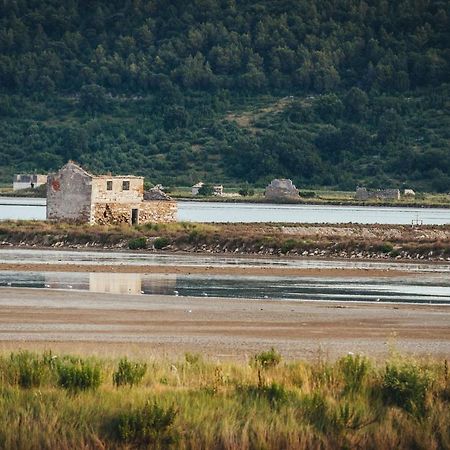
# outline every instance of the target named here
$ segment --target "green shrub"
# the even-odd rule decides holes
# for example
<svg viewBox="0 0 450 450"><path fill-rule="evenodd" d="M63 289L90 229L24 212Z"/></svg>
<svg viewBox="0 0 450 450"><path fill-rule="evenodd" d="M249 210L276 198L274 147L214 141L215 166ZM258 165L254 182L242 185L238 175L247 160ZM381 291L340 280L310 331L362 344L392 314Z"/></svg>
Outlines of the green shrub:
<svg viewBox="0 0 450 450"><path fill-rule="evenodd" d="M178 434L174 426L174 422L177 412L173 406L166 409L160 406L155 402L153 403L147 402L144 407L123 413L119 417L115 426L118 438L120 441L140 446L145 446L149 448L167 448L176 443Z"/></svg>
<svg viewBox="0 0 450 450"><path fill-rule="evenodd" d="M300 197L307 198L315 198L317 194L313 191L300 191L299 193Z"/></svg>
<svg viewBox="0 0 450 450"><path fill-rule="evenodd" d="M48 370L44 360L33 354L27 351L22 351L18 353L12 353L10 356L9 366L12 383L18 385L23 388L28 388L39 387L42 383L46 373Z"/></svg>
<svg viewBox="0 0 450 450"><path fill-rule="evenodd" d="M296 247L297 245L297 241L294 239L286 239L282 244L280 249L282 253L286 253L290 251Z"/></svg>
<svg viewBox="0 0 450 450"><path fill-rule="evenodd" d="M212 196L214 192L213 186L209 184L204 184L199 188L198 193L198 195L203 196Z"/></svg>
<svg viewBox="0 0 450 450"><path fill-rule="evenodd" d="M354 356L352 355L348 355L338 360L338 366L343 377L345 385L344 392L359 392L363 384L364 380L368 373L370 369L370 365L369 360L365 357L358 355Z"/></svg>
<svg viewBox="0 0 450 450"><path fill-rule="evenodd" d="M155 249L161 249L169 245L170 244L170 240L168 238L164 237L159 237L154 240L153 245Z"/></svg>
<svg viewBox="0 0 450 450"><path fill-rule="evenodd" d="M426 412L426 393L431 383L428 373L414 365L406 363L402 365L387 365L385 373L383 377L381 390L383 399L385 404L397 406L414 415L423 416Z"/></svg>
<svg viewBox="0 0 450 450"><path fill-rule="evenodd" d="M135 250L138 249L145 249L147 246L147 239L144 237L138 237L130 240L128 244L129 249Z"/></svg>
<svg viewBox="0 0 450 450"><path fill-rule="evenodd" d="M124 385L130 385L128 386L138 385L142 380L146 372L147 368L147 364L132 363L126 359L128 358L124 358L119 361L118 369L113 373L113 384L117 387Z"/></svg>
<svg viewBox="0 0 450 450"><path fill-rule="evenodd" d="M75 360L65 361L58 366L58 385L63 388L74 392L84 390L95 390L101 385L101 371L99 367L87 361L79 360L73 359Z"/></svg>
<svg viewBox="0 0 450 450"><path fill-rule="evenodd" d="M394 249L393 245L389 242L385 242L377 246L377 250L383 253L387 253L385 254L392 252Z"/></svg>
<svg viewBox="0 0 450 450"><path fill-rule="evenodd" d="M254 367L261 368L265 368L263 369L275 367L280 363L282 358L280 353L278 352L272 347L270 350L259 353L254 356L252 362Z"/></svg>

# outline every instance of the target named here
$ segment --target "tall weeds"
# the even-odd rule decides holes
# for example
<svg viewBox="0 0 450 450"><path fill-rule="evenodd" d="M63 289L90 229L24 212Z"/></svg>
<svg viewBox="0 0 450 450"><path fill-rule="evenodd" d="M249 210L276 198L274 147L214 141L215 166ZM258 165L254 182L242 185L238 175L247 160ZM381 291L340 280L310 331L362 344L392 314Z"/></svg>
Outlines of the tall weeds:
<svg viewBox="0 0 450 450"><path fill-rule="evenodd" d="M448 364L444 361L427 362L393 359L380 366L366 357L350 355L332 363L322 359L315 363L297 362L283 362L279 353L272 349L252 357L248 364L211 362L195 354L188 354L180 361L155 360L138 363L124 359L116 361L58 355L21 352L0 356L0 448L11 449L167 448L198 449L280 449L311 449L360 448L369 449L450 448L450 400ZM127 389L116 389L126 384Z"/></svg>

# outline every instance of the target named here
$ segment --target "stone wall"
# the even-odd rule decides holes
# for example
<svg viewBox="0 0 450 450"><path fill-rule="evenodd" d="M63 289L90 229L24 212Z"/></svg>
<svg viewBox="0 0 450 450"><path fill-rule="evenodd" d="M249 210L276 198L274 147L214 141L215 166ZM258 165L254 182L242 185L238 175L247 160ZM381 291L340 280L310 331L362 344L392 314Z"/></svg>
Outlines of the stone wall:
<svg viewBox="0 0 450 450"><path fill-rule="evenodd" d="M47 219L54 220L60 220L82 222L89 222L91 210L92 177L87 173L74 164L69 163L58 172L48 176L47 185Z"/></svg>
<svg viewBox="0 0 450 450"><path fill-rule="evenodd" d="M358 200L377 200L375 199L384 200L400 200L400 193L399 189L386 189L368 190L365 188L357 187L355 197Z"/></svg>
<svg viewBox="0 0 450 450"><path fill-rule="evenodd" d="M134 203L142 201L144 190L144 180L142 177L126 176L94 176L92 184L92 199L93 203ZM129 190L123 190L123 182L129 182ZM107 190L108 182L110 182L112 188L111 190Z"/></svg>
<svg viewBox="0 0 450 450"><path fill-rule="evenodd" d="M139 210L139 223L167 223L176 221L177 205L176 201L143 201L142 204L142 209Z"/></svg>
<svg viewBox="0 0 450 450"><path fill-rule="evenodd" d="M135 203L99 203L93 204L92 217L91 223L100 225L113 224L132 224L132 209L138 209L138 224L151 223L164 223L176 221L176 216L177 206L175 201L143 201Z"/></svg>
<svg viewBox="0 0 450 450"><path fill-rule="evenodd" d="M290 179L275 179L266 187L265 194L265 198L268 200L280 201L293 200L299 200L299 190L295 186Z"/></svg>

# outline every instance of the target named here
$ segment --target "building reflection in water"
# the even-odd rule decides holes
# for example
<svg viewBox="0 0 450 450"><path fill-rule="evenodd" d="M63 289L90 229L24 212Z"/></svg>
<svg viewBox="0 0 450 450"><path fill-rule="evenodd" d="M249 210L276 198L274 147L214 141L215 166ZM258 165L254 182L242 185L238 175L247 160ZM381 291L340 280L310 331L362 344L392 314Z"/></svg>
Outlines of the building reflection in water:
<svg viewBox="0 0 450 450"><path fill-rule="evenodd" d="M124 294L151 294L172 295L176 287L177 277L174 275L127 273L110 273L97 272L93 273L46 273L43 283L45 288L58 289L63 289L86 290L99 293Z"/></svg>

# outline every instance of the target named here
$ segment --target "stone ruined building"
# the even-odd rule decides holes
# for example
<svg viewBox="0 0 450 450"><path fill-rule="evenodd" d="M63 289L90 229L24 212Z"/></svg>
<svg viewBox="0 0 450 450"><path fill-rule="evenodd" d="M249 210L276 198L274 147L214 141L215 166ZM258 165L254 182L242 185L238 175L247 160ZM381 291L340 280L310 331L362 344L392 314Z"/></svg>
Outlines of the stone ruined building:
<svg viewBox="0 0 450 450"><path fill-rule="evenodd" d="M47 188L47 219L51 220L70 221L94 224L138 224L162 222L174 222L176 218L177 203L168 197L146 200L144 192L144 178L135 176L118 176L104 175L96 176L89 173L73 162L69 162L56 173L48 175Z"/></svg>
<svg viewBox="0 0 450 450"><path fill-rule="evenodd" d="M368 190L364 187L357 187L355 197L358 200L400 200L400 189L386 189Z"/></svg>
<svg viewBox="0 0 450 450"><path fill-rule="evenodd" d="M299 190L295 186L290 179L275 179L265 188L265 198L268 200L278 201L282 201L299 200Z"/></svg>
<svg viewBox="0 0 450 450"><path fill-rule="evenodd" d="M39 186L47 183L47 175L37 174L15 174L13 181L13 191L24 189L35 188Z"/></svg>

